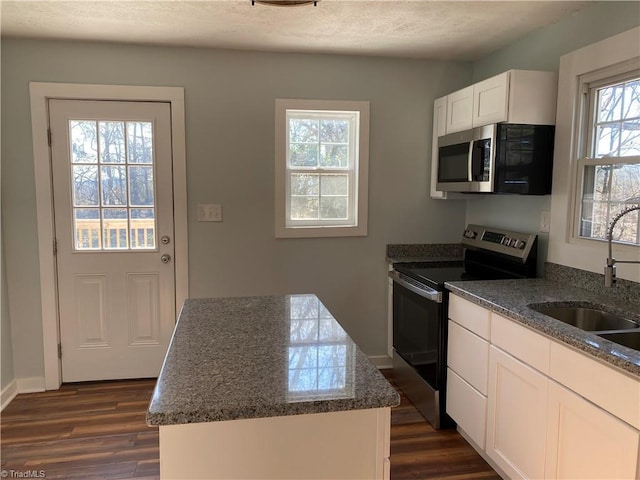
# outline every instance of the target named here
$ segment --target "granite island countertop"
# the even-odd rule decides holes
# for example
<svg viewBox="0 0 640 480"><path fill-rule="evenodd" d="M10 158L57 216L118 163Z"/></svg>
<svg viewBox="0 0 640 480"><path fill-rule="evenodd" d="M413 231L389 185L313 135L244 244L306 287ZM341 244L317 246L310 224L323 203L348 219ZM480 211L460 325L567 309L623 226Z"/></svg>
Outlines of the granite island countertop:
<svg viewBox="0 0 640 480"><path fill-rule="evenodd" d="M640 322L640 303L612 299L601 294L580 288L569 286L547 279L523 279L521 280L495 280L447 282L445 287L453 293L506 317L521 323L539 332L597 358L630 374L640 378L640 351L617 344L547 316L532 309L529 305L561 302L567 306L589 306L606 310Z"/></svg>
<svg viewBox="0 0 640 480"><path fill-rule="evenodd" d="M355 410L396 406L401 401L396 391L353 341L315 295L287 295L281 296L188 299L182 309L147 412L147 424L152 425L168 425Z"/></svg>

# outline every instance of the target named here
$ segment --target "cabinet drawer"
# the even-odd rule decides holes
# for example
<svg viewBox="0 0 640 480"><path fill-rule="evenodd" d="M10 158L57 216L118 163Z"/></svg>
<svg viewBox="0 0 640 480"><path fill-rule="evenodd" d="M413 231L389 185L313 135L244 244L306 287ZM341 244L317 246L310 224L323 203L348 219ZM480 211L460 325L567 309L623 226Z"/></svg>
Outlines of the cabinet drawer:
<svg viewBox="0 0 640 480"><path fill-rule="evenodd" d="M549 371L549 355L551 340L511 320L494 313L491 313L491 343L543 373L548 375Z"/></svg>
<svg viewBox="0 0 640 480"><path fill-rule="evenodd" d="M485 446L486 414L486 397L481 394L454 372L450 369L447 369L447 392L446 411L480 448L484 450Z"/></svg>
<svg viewBox="0 0 640 480"><path fill-rule="evenodd" d="M626 422L635 428L640 430L640 380L626 375L585 355L556 342L551 342L550 369L550 376L556 381Z"/></svg>
<svg viewBox="0 0 640 480"><path fill-rule="evenodd" d="M449 295L449 304L448 315L450 319L463 326L467 329L483 338L488 340L490 337L490 311L480 306L458 296L454 295Z"/></svg>
<svg viewBox="0 0 640 480"><path fill-rule="evenodd" d="M488 365L489 343L473 333L458 325L454 321L449 321L448 328L448 342L447 365L476 389L484 395L487 395L488 375Z"/></svg>

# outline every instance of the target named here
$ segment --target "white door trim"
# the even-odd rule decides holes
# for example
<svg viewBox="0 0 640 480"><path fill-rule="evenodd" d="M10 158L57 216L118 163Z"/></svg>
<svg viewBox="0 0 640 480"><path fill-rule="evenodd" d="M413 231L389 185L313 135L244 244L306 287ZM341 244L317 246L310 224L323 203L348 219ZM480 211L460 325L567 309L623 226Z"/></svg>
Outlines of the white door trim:
<svg viewBox="0 0 640 480"><path fill-rule="evenodd" d="M146 101L168 102L171 106L172 150L174 199L176 310L176 319L183 302L188 296L188 258L185 126L184 88L180 87L152 87L30 82L31 111L38 234L44 361L45 389L50 390L59 389L62 380L61 362L58 356L59 326L56 290L52 286L56 285L55 259L53 252L54 225L50 151L48 143L48 100L52 98L61 99L93 100Z"/></svg>

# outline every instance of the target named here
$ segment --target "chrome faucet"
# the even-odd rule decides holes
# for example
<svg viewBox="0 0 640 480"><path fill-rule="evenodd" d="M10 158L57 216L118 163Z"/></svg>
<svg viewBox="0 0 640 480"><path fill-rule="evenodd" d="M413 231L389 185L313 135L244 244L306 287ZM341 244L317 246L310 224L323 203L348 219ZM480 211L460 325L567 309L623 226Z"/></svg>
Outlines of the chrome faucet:
<svg viewBox="0 0 640 480"><path fill-rule="evenodd" d="M608 257L606 260L606 266L604 271L605 277L605 287L612 287L616 282L616 270L615 263L633 263L640 264L640 261L626 260L617 260L613 258L612 251L612 235L615 224L625 215L633 211L640 210L640 205L636 205L624 209L615 217L609 226L607 233L608 249Z"/></svg>

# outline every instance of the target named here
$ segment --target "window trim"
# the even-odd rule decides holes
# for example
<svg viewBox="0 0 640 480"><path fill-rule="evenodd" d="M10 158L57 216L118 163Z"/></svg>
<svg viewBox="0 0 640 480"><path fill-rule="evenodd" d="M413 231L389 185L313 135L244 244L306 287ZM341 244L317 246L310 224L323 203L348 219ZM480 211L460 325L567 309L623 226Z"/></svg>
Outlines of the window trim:
<svg viewBox="0 0 640 480"><path fill-rule="evenodd" d="M581 77L627 62L640 66L640 50L638 41L640 37L640 27L635 27L625 31L568 53L560 57L558 87L555 151L554 155L553 186L551 198L551 221L548 239L547 258L548 262L597 273L602 275L607 255L606 243L572 238L575 203L575 191L577 178L576 151L579 144L576 135L575 123L580 121L580 96L582 92L578 89ZM634 264L618 264L618 278L640 282L640 270ZM622 259L632 258L638 251L638 247L622 244L613 244L614 257Z"/></svg>
<svg viewBox="0 0 640 480"><path fill-rule="evenodd" d="M275 104L275 238L300 238L366 236L368 231L367 227L368 211L368 174L369 152L369 101L361 101L311 100L299 99L276 99ZM350 193L350 199L354 197L355 205L355 225L339 225L338 222L327 225L301 225L287 226L287 216L289 189L288 181L289 173L286 162L289 142L287 140L287 110L293 111L344 112L358 112L359 118L359 136L358 141L354 148L357 154L357 158L355 166L354 181L350 187L356 189L357 194Z"/></svg>
<svg viewBox="0 0 640 480"><path fill-rule="evenodd" d="M574 163L575 169L573 176L572 220L569 224L569 239L570 243L589 245L595 242L606 242L606 239L584 237L580 235L584 188L585 167L595 165L611 165L640 162L640 156L618 157L593 157L591 153L595 124L595 108L597 101L597 89L639 77L638 58L636 58L592 71L578 76L578 96L576 100L576 120L573 127L576 140ZM638 245L623 242L619 242L614 239L613 243L633 248Z"/></svg>

